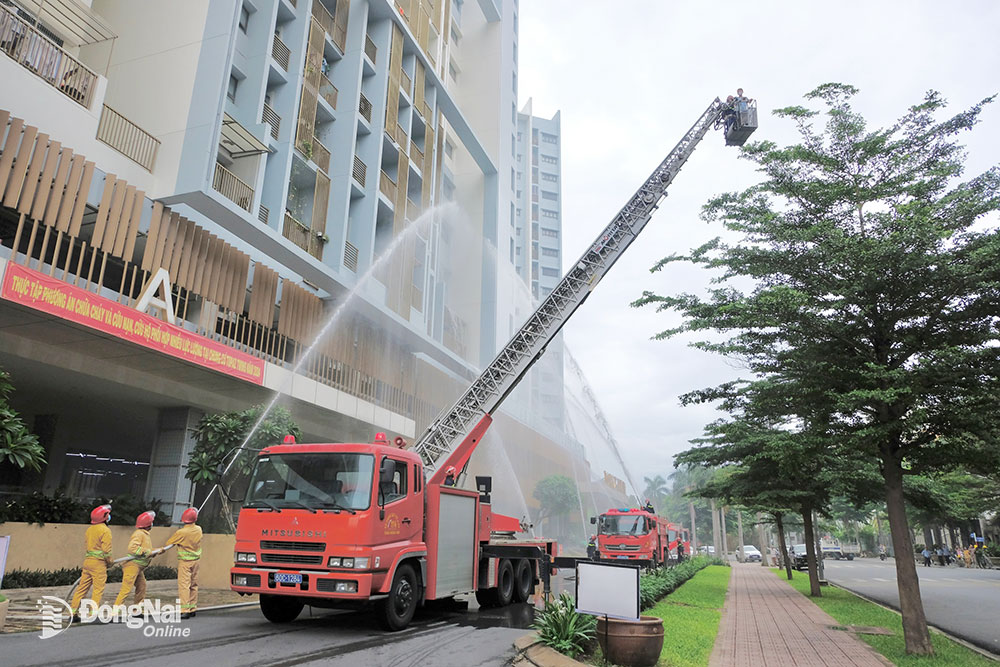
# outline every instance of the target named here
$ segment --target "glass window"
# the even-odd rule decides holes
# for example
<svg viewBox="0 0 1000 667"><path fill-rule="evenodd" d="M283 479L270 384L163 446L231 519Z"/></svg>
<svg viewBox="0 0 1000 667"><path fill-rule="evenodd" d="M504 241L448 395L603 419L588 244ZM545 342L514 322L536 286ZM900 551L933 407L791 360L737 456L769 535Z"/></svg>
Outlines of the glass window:
<svg viewBox="0 0 1000 667"><path fill-rule="evenodd" d="M231 75L229 79L227 95L230 100L235 102L239 81L235 75Z"/></svg>
<svg viewBox="0 0 1000 667"><path fill-rule="evenodd" d="M634 515L601 515L599 522L599 534L606 535L641 535L648 533L645 517Z"/></svg>
<svg viewBox="0 0 1000 667"><path fill-rule="evenodd" d="M249 19L250 13L247 7L243 6L240 13L239 28L243 33L247 33Z"/></svg>
<svg viewBox="0 0 1000 667"><path fill-rule="evenodd" d="M379 499L386 504L399 500L405 497L407 493L407 463L389 458L383 458L380 466L379 481Z"/></svg>
<svg viewBox="0 0 1000 667"><path fill-rule="evenodd" d="M370 506L374 464L373 455L345 453L319 453L315 454L272 454L258 458L247 493L245 506L249 507L308 508L317 509L322 508L363 510Z"/></svg>

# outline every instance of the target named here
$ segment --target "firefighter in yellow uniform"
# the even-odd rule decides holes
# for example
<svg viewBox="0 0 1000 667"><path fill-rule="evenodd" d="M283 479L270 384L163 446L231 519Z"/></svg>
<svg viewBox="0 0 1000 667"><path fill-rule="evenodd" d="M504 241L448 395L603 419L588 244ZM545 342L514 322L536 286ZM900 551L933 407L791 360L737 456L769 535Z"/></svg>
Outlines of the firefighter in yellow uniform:
<svg viewBox="0 0 1000 667"><path fill-rule="evenodd" d="M178 591L181 604L181 619L195 617L197 608L198 590L197 579L201 554L202 528L196 524L198 514L198 510L192 506L184 511L181 518L183 525L168 540L166 545L176 545L178 561Z"/></svg>
<svg viewBox="0 0 1000 667"><path fill-rule="evenodd" d="M101 603L107 579L107 570L112 564L112 536L107 524L111 517L111 505L101 505L91 512L91 525L85 533L86 553L82 568L82 574L73 596L71 606L74 617L78 614L80 604L91 588L93 589L91 598L97 605Z"/></svg>
<svg viewBox="0 0 1000 667"><path fill-rule="evenodd" d="M133 604L141 604L145 598L146 582L143 571L149 564L152 554L152 544L149 532L155 517L155 512L147 511L138 516L136 522L136 529L131 536L128 547L128 555L133 557L131 561L126 561L123 565L123 582L115 603L116 606L124 604L126 598L134 586L135 592Z"/></svg>

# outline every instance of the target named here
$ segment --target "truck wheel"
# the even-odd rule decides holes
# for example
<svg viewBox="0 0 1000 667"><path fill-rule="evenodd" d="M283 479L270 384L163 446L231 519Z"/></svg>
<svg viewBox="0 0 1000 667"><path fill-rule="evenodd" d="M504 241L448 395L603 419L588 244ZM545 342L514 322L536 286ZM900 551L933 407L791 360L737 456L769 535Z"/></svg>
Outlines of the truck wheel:
<svg viewBox="0 0 1000 667"><path fill-rule="evenodd" d="M531 562L525 559L518 559L516 563L514 581L514 600L519 603L525 603L529 598L533 589L533 574Z"/></svg>
<svg viewBox="0 0 1000 667"><path fill-rule="evenodd" d="M498 571L497 602L499 606L506 606L510 604L513 598L514 590L514 568L509 559L504 559L500 561Z"/></svg>
<svg viewBox="0 0 1000 667"><path fill-rule="evenodd" d="M376 615L379 626L388 631L398 631L404 629L410 622L417 606L419 589L416 576L412 567L407 564L402 564L397 568L390 591L387 597L378 601L376 608Z"/></svg>
<svg viewBox="0 0 1000 667"><path fill-rule="evenodd" d="M490 588L488 589L480 589L476 591L476 599L481 609L485 609L498 606L498 603L496 598L497 588Z"/></svg>
<svg viewBox="0 0 1000 667"><path fill-rule="evenodd" d="M261 610L266 619L273 623L286 623L294 621L300 613L304 607L304 603L297 599L284 596L261 594L259 602Z"/></svg>

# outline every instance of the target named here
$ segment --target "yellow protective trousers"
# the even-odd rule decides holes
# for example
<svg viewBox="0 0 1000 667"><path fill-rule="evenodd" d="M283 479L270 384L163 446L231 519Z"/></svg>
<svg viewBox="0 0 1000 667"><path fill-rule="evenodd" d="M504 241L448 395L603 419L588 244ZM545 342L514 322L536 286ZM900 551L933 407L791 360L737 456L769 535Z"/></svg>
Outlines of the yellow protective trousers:
<svg viewBox="0 0 1000 667"><path fill-rule="evenodd" d="M97 605L101 604L107 579L107 569L105 560L87 557L83 562L81 579L75 590L71 605L74 615L78 612L80 604L92 587L93 591L91 598Z"/></svg>
<svg viewBox="0 0 1000 667"><path fill-rule="evenodd" d="M199 568L199 560L180 560L178 563L178 593L181 604L181 613L187 613L197 611L198 591L198 585L197 580Z"/></svg>
<svg viewBox="0 0 1000 667"><path fill-rule="evenodd" d="M121 588L114 605L120 605L124 604L127 597L134 587L135 592L133 604L139 604L144 600L146 591L146 580L143 573L144 568L140 566L132 561L128 561L123 566L123 580Z"/></svg>

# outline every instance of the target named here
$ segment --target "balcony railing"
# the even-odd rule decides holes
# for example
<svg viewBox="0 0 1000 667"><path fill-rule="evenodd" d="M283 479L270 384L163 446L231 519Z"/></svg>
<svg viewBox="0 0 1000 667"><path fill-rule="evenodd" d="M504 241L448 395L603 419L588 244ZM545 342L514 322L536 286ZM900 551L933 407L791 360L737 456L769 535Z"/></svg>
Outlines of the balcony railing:
<svg viewBox="0 0 1000 667"><path fill-rule="evenodd" d="M358 249L350 241L346 241L344 252L344 266L353 272L357 272L358 254Z"/></svg>
<svg viewBox="0 0 1000 667"><path fill-rule="evenodd" d="M410 150L410 156L412 161L417 163L423 169L424 157L423 151L422 151L417 147L416 143L411 141Z"/></svg>
<svg viewBox="0 0 1000 667"><path fill-rule="evenodd" d="M432 114L430 105L425 101L422 106L422 110L424 118L428 121L432 120Z"/></svg>
<svg viewBox="0 0 1000 667"><path fill-rule="evenodd" d="M312 142L312 160L319 168L326 172L329 172L329 167L331 154L328 148L319 141L320 140L313 135Z"/></svg>
<svg viewBox="0 0 1000 667"><path fill-rule="evenodd" d="M382 193L392 201L395 201L397 185L386 172L380 170L380 179L379 186Z"/></svg>
<svg viewBox="0 0 1000 667"><path fill-rule="evenodd" d="M366 34L365 40L364 53L374 65L376 63L377 53L377 48L373 40Z"/></svg>
<svg viewBox="0 0 1000 667"><path fill-rule="evenodd" d="M4 51L8 56L64 94L86 108L90 107L97 80L95 73L53 42L34 27L0 5L0 50Z"/></svg>
<svg viewBox="0 0 1000 667"><path fill-rule="evenodd" d="M356 154L354 157L352 173L353 178L362 186L364 186L366 181L366 176L367 166Z"/></svg>
<svg viewBox="0 0 1000 667"><path fill-rule="evenodd" d="M364 118L371 123L372 104L362 92L359 99L359 111Z"/></svg>
<svg viewBox="0 0 1000 667"><path fill-rule="evenodd" d="M284 218L283 235L299 247L307 251L309 250L310 232L309 228L286 212Z"/></svg>
<svg viewBox="0 0 1000 667"><path fill-rule="evenodd" d="M247 184L217 161L213 183L213 188L242 208L250 212L254 196L254 190Z"/></svg>
<svg viewBox="0 0 1000 667"><path fill-rule="evenodd" d="M272 58L286 71L288 71L290 60L290 50L284 43L276 33L273 38L272 53Z"/></svg>
<svg viewBox="0 0 1000 667"><path fill-rule="evenodd" d="M420 215L422 211L419 205L407 196L406 205L406 217L410 220L416 220Z"/></svg>
<svg viewBox="0 0 1000 667"><path fill-rule="evenodd" d="M271 129L270 134L276 141L279 137L279 132L281 121L281 117L265 102L263 106L262 117L262 122L269 124Z"/></svg>
<svg viewBox="0 0 1000 667"><path fill-rule="evenodd" d="M96 138L110 146L151 172L152 171L160 141L144 130L108 106L104 104L97 132Z"/></svg>
<svg viewBox="0 0 1000 667"><path fill-rule="evenodd" d="M410 76L403 70L401 73L401 84L402 88L409 97L412 93L412 81Z"/></svg>
<svg viewBox="0 0 1000 667"><path fill-rule="evenodd" d="M312 14L327 34L333 37L335 30L335 23L332 14L317 0L313 0L312 5Z"/></svg>
<svg viewBox="0 0 1000 667"><path fill-rule="evenodd" d="M338 90L326 76L321 74L319 93L330 105L335 110L337 106Z"/></svg>
<svg viewBox="0 0 1000 667"><path fill-rule="evenodd" d="M409 139L407 134L403 128L398 124L395 129L395 136L396 142L404 152L408 151L409 145Z"/></svg>

